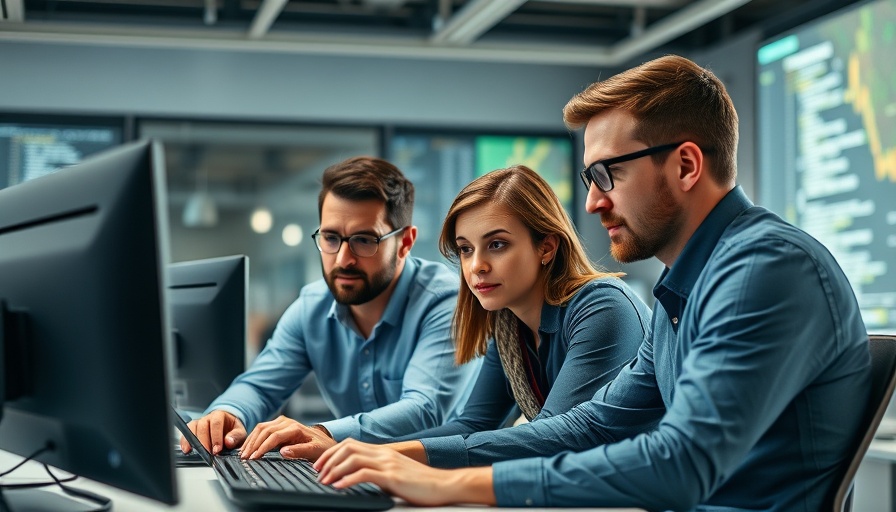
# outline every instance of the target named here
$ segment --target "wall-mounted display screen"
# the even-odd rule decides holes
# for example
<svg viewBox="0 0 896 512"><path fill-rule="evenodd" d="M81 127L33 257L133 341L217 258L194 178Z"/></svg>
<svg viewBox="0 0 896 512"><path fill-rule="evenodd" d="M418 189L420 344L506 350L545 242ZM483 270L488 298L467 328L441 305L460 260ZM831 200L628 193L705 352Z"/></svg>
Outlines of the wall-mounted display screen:
<svg viewBox="0 0 896 512"><path fill-rule="evenodd" d="M73 165L90 155L124 143L124 121L119 119L94 119L54 117L0 115L0 188L17 184L52 172L66 166Z"/></svg>
<svg viewBox="0 0 896 512"><path fill-rule="evenodd" d="M390 140L388 157L415 185L415 200L414 222L419 228L414 254L420 257L437 260L441 259L437 244L442 221L457 193L472 180L493 170L520 164L528 166L540 174L551 186L571 216L574 208L574 141L571 135L540 135L432 132L408 130L397 130Z"/></svg>
<svg viewBox="0 0 896 512"><path fill-rule="evenodd" d="M757 53L759 200L765 205L814 236L834 254L855 288L867 327L870 332L896 332L896 154L896 60L892 56L896 43L896 2L889 0L864 3L778 36L762 44Z"/></svg>

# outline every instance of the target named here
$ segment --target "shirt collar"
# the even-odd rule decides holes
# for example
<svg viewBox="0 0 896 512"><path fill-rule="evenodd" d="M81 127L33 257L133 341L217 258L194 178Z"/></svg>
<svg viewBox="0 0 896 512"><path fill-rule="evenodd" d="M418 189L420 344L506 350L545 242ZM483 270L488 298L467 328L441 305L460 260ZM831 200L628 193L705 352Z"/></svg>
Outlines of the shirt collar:
<svg viewBox="0 0 896 512"><path fill-rule="evenodd" d="M687 298L727 227L744 211L754 205L747 197L740 186L736 186L715 206L693 234L671 268L664 269L657 284L652 292L657 299L667 290L671 291L682 298Z"/></svg>
<svg viewBox="0 0 896 512"><path fill-rule="evenodd" d="M382 317L371 332L375 332L377 326L384 322L393 325L398 325L407 306L406 301L412 281L417 269L418 263L413 257L407 257L404 266ZM334 318L346 325L350 324L351 314L350 316L349 306L340 304L334 300L328 312L328 318Z"/></svg>

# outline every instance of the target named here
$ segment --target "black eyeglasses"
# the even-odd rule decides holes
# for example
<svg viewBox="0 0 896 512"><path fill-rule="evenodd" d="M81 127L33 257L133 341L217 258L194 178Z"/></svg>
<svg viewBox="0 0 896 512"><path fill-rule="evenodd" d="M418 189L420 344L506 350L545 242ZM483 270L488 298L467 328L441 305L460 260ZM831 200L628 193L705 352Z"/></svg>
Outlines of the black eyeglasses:
<svg viewBox="0 0 896 512"><path fill-rule="evenodd" d="M322 253L333 254L338 253L343 242L347 242L352 253L359 257L371 257L377 253L379 243L383 240L393 236L405 230L408 226L404 226L381 236L376 236L364 234L357 234L345 237L333 232L316 230L311 236L315 241L318 248Z"/></svg>
<svg viewBox="0 0 896 512"><path fill-rule="evenodd" d="M674 149L684 143L684 141L675 143L661 145L648 148L624 155L620 156L596 161L583 169L580 175L583 182L586 188L590 190L591 182L595 183L602 192L607 192L613 189L614 185L613 179L609 170L609 166L619 163L632 160L670 150Z"/></svg>

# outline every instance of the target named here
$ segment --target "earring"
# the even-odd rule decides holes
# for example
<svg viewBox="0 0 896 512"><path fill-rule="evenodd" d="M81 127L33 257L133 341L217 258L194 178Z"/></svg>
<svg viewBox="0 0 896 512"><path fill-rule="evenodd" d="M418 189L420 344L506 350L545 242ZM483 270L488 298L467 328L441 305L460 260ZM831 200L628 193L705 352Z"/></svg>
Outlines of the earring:
<svg viewBox="0 0 896 512"><path fill-rule="evenodd" d="M542 266L546 265L547 261L546 260L542 260L541 263Z"/></svg>

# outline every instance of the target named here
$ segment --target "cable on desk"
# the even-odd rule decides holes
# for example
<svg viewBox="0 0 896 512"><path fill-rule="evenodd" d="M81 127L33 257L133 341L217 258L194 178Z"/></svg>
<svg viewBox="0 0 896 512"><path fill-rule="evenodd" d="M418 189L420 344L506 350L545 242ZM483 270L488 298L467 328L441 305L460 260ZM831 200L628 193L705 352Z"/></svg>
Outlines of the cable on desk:
<svg viewBox="0 0 896 512"><path fill-rule="evenodd" d="M28 462L44 452L51 451L56 448L52 442L47 441L47 444L35 452L25 458L17 464L0 474L0 479L23 466ZM27 487L40 487L46 485L52 485L56 482L43 482L36 484L0 484L0 489L11 489ZM74 477L63 481L69 482L75 479L77 477Z"/></svg>
<svg viewBox="0 0 896 512"><path fill-rule="evenodd" d="M87 500L98 504L100 507L90 512L104 512L112 510L112 503L111 499L83 489L77 489L66 485L63 483L70 480L60 479L52 473L48 465L44 464L44 467L47 472L59 487L68 495Z"/></svg>
<svg viewBox="0 0 896 512"><path fill-rule="evenodd" d="M98 504L100 507L89 512L104 512L112 510L112 503L110 499L86 490L78 489L65 485L65 483L70 482L76 479L78 475L72 475L65 478L60 478L52 472L47 464L42 464L45 470L53 480L51 481L11 484L4 484L0 483L0 491L5 490L34 488L50 486L54 484L58 485L65 494L83 499ZM16 470L39 455L47 451L52 451L56 447L49 441L45 446L28 456L11 468L1 473L0 477L8 475Z"/></svg>

